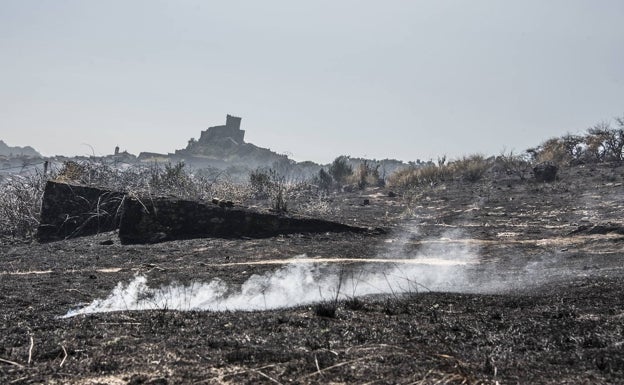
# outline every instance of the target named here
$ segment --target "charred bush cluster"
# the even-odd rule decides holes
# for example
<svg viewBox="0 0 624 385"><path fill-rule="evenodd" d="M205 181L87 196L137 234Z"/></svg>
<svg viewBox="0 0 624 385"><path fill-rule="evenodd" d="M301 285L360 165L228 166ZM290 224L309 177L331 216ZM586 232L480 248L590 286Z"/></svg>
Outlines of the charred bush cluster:
<svg viewBox="0 0 624 385"><path fill-rule="evenodd" d="M624 161L624 117L617 117L614 123L604 122L587 129L585 134L581 135L568 134L561 137L548 139L537 147L529 149L520 154L506 153L487 158L479 154L471 155L447 162L446 157L439 158L437 163L432 161L424 164L417 164L392 174L388 180L390 186L396 188L410 188L419 186L432 185L442 182L457 181L472 183L480 181L489 172L495 180L500 177L511 176L523 181L532 175L537 182L554 182L557 178L557 172L561 167L588 164L611 162L619 163Z"/></svg>
<svg viewBox="0 0 624 385"><path fill-rule="evenodd" d="M214 197L226 198L230 200L243 201L252 195L248 185L236 183L220 173L193 172L187 169L183 163L169 165L135 166L122 170L112 165L89 161L85 162L67 161L60 168L50 170L46 173L38 172L27 175L11 175L0 181L0 237L27 238L32 237L40 224L42 201L46 184L49 180L85 186L102 187L110 191L123 191L129 195L154 196L174 196L179 198L203 200Z"/></svg>
<svg viewBox="0 0 624 385"><path fill-rule="evenodd" d="M570 134L557 138L552 138L546 141L537 147L527 150L535 162L551 162L562 165L586 164L606 162L620 162L624 160L624 116L615 118L615 124L604 122L598 124L588 129L584 135L576 135Z"/></svg>
<svg viewBox="0 0 624 385"><path fill-rule="evenodd" d="M363 189L370 186L384 186L385 182L384 178L381 174L380 169L383 165L383 161L372 161L364 159L360 160L355 160L343 155L336 158L329 166L327 170L321 169L313 182L321 189L325 191L330 191L348 186L362 190Z"/></svg>

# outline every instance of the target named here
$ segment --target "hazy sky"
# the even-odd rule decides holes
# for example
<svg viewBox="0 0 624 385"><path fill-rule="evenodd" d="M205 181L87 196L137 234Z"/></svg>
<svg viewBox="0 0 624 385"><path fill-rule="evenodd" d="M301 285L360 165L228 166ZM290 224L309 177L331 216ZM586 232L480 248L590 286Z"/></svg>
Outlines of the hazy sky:
<svg viewBox="0 0 624 385"><path fill-rule="evenodd" d="M226 114L241 116L247 141L302 160L327 162L342 154L372 158L429 159L445 154L453 157L469 153L499 154L503 149L520 151L567 132L580 132L597 122L624 115L624 0L451 1L329 0L292 1L61 1L0 0L0 138L11 145L31 145L44 154L88 155L93 147L97 155L112 153L116 145L137 155L139 151L174 152L209 126L224 124Z"/></svg>

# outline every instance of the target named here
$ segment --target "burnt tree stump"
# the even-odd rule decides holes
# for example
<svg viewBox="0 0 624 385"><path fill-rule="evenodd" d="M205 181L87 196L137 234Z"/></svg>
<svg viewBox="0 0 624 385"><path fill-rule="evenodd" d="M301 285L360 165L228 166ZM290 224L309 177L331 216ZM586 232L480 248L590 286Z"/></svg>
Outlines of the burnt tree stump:
<svg viewBox="0 0 624 385"><path fill-rule="evenodd" d="M210 237L229 238L238 238L242 237L259 238L292 233L347 232L361 232L369 230L367 229L314 218L280 215L268 212L262 212L239 206L220 205L212 202L202 202L165 198L158 198L142 200L135 198L128 198L124 201L122 217L119 230L119 236L122 244L153 243L174 240Z"/></svg>

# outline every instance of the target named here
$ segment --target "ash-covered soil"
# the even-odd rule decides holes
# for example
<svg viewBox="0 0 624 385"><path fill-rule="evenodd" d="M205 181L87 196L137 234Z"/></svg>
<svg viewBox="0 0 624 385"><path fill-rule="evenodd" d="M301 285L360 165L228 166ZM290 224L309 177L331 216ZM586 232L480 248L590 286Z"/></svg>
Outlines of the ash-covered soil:
<svg viewBox="0 0 624 385"><path fill-rule="evenodd" d="M624 208L623 165L576 166L562 171L558 182L547 184L501 177L470 184L456 182L424 187L392 198L384 188L335 194L322 216L346 223L385 229L364 234L299 234L263 239L200 239L148 245L121 246L114 233L45 244L5 241L0 248L0 384L169 384L280 383L459 384L624 383ZM95 300L106 298L120 282L125 286L138 275L146 278L149 287L166 294L173 282L190 289L221 279L234 296L251 276L272 277L303 255L316 276L338 277L344 285L318 288L323 305L308 303L289 308L249 311L174 311L174 300L155 303L152 310L129 310L62 317L70 310L83 308ZM368 286L384 293L355 297L356 288ZM331 293L341 294L337 303Z"/></svg>

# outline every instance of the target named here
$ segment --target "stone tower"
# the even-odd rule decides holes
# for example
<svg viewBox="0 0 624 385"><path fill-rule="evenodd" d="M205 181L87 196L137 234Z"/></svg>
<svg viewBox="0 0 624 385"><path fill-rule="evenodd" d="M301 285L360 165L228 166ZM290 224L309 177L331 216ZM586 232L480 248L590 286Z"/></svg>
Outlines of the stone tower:
<svg viewBox="0 0 624 385"><path fill-rule="evenodd" d="M244 139L245 131L240 129L241 122L242 118L229 115L226 115L226 125L209 127L208 130L202 132L198 142L201 144L205 144L217 142L226 139L230 139L239 144L244 144Z"/></svg>

